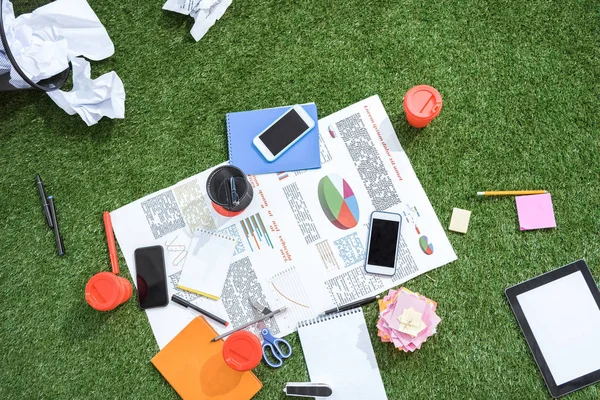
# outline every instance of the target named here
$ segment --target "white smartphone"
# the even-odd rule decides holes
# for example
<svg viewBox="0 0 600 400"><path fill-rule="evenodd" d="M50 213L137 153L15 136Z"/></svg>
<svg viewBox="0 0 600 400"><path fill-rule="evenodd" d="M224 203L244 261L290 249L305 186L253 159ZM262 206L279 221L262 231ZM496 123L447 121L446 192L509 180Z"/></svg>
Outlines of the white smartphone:
<svg viewBox="0 0 600 400"><path fill-rule="evenodd" d="M273 162L311 130L315 126L315 122L301 105L295 105L255 137L253 140L254 145L267 161Z"/></svg>
<svg viewBox="0 0 600 400"><path fill-rule="evenodd" d="M395 274L398 248L401 229L402 218L400 214L386 212L374 211L371 215L367 251L365 265L365 272L370 273L391 276Z"/></svg>

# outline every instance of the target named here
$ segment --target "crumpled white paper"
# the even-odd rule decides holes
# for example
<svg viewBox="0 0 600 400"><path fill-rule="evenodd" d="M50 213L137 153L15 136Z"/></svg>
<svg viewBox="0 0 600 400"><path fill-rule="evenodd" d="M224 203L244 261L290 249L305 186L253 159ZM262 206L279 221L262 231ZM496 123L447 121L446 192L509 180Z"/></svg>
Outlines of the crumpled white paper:
<svg viewBox="0 0 600 400"><path fill-rule="evenodd" d="M231 4L233 0L167 0L163 7L164 10L171 11L186 15L190 15L196 20L190 32L196 41L199 41L208 31L224 14L227 9Z"/></svg>
<svg viewBox="0 0 600 400"><path fill-rule="evenodd" d="M73 84L73 90L69 92L58 90L47 93L53 101L70 115L78 113L88 126L95 124L104 116L111 118L124 118L125 107L125 93L123 84L121 80L114 71L105 74L93 80L91 78L91 67L89 62L82 58L78 57L72 60Z"/></svg>
<svg viewBox="0 0 600 400"><path fill-rule="evenodd" d="M80 55L92 60L102 60L114 54L114 47L106 30L87 2L83 0L57 0L35 10L31 13L18 16L6 29L7 40L10 45L10 49L16 62L29 78L36 82L53 76L67 68L69 59ZM20 80L17 72L13 71L11 78Z"/></svg>
<svg viewBox="0 0 600 400"><path fill-rule="evenodd" d="M114 46L106 30L86 0L56 0L35 10L31 13L14 17L11 1L5 0L3 9L6 34L11 52L20 68L32 81L36 82L54 76L67 68L70 60L73 65L73 90L69 92L49 92L50 97L62 108L70 114L78 113L88 125L95 124L103 115L112 118L123 118L125 97L122 82L113 71L95 80L90 79L90 64L77 56L83 56L92 60L102 60L114 54ZM11 84L16 87L29 88L15 69L11 69ZM78 73L74 72L77 64Z"/></svg>

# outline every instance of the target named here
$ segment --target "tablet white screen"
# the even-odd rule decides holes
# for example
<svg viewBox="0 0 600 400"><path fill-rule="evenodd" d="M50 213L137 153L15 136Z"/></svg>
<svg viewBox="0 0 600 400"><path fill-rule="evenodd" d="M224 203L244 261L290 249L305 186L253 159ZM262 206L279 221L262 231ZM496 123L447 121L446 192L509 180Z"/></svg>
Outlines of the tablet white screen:
<svg viewBox="0 0 600 400"><path fill-rule="evenodd" d="M569 275L519 295L516 296L519 303L557 386L600 369L600 311L581 272L577 271Z"/></svg>

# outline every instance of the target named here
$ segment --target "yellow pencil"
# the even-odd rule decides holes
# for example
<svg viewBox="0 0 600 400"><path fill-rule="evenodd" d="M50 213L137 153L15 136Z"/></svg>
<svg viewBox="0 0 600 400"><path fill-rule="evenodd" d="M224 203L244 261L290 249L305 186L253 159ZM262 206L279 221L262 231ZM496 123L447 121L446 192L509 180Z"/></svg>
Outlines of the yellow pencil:
<svg viewBox="0 0 600 400"><path fill-rule="evenodd" d="M477 192L478 197L479 196L512 196L527 195L542 194L549 193L545 190L520 190L518 191L491 191Z"/></svg>

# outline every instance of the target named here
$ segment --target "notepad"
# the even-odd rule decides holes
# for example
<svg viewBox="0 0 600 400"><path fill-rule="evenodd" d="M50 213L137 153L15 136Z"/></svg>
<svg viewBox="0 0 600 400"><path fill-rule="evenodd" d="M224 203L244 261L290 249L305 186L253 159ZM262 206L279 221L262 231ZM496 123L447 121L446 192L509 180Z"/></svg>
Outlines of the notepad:
<svg viewBox="0 0 600 400"><path fill-rule="evenodd" d="M387 398L370 339L366 323L361 308L357 308L348 311L321 317L299 323L298 330L311 381L317 383L325 383L333 389L333 395L327 399L364 399L375 400Z"/></svg>
<svg viewBox="0 0 600 400"><path fill-rule="evenodd" d="M197 230L193 235L183 269L177 287L212 299L218 300L223 289L233 254L237 243L237 239L211 231L203 230Z"/></svg>
<svg viewBox="0 0 600 400"><path fill-rule="evenodd" d="M233 399L240 400L250 399L262 388L262 384L251 371L241 372L231 369L225 362L222 354L223 340L213 342L209 341L218 334L207 322L203 317L196 317L150 361L184 400L206 400L210 399L219 400Z"/></svg>
<svg viewBox="0 0 600 400"><path fill-rule="evenodd" d="M529 230L549 228L556 228L556 223L551 196L549 193L544 194L521 196L516 197L516 203L520 228L522 230Z"/></svg>
<svg viewBox="0 0 600 400"><path fill-rule="evenodd" d="M314 103L301 105L315 122L315 127L273 162L268 162L252 143L253 139L276 120L289 110L291 106L273 108L249 111L228 113L226 118L227 123L229 154L229 160L231 164L237 166L249 175L319 168L321 164L317 108Z"/></svg>
<svg viewBox="0 0 600 400"><path fill-rule="evenodd" d="M506 294L536 361L553 397L558 397L600 380L600 292L584 260L580 260L507 289Z"/></svg>

